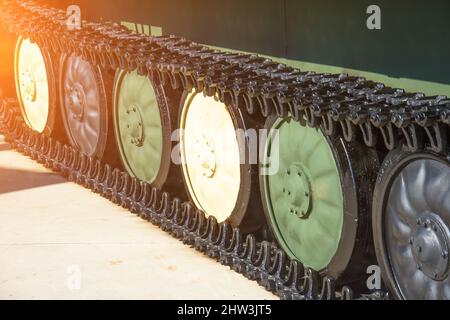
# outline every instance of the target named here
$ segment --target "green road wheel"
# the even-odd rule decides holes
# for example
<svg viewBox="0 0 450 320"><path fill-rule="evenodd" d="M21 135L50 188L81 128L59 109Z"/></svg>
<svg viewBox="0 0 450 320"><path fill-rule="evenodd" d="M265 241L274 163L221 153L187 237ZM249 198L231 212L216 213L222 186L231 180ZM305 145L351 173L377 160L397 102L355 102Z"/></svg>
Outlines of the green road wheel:
<svg viewBox="0 0 450 320"><path fill-rule="evenodd" d="M375 174L378 163L376 154L363 147L344 143L342 139L329 139L318 129L303 126L290 118L280 119L274 117L268 120L266 128L270 130L264 152L265 158L263 163L268 172L260 177L260 184L265 212L276 239L289 256L298 260L317 271L323 271L330 275L340 276L347 268L358 248L356 241L357 234L368 228L367 208L370 208L370 198L365 193L370 187L370 176ZM364 189L359 189L358 185L362 185Z"/></svg>
<svg viewBox="0 0 450 320"><path fill-rule="evenodd" d="M116 73L113 94L113 112L115 136L122 162L129 174L162 189L166 183L173 184L174 180L179 180L179 175L174 172L169 177L169 172L176 170L171 160L172 143L171 138L172 130L177 128L172 124L171 115L173 106L178 104L181 93L178 93L170 88L166 88L160 85L154 85L147 77L139 75L136 71L130 72L121 70Z"/></svg>
<svg viewBox="0 0 450 320"><path fill-rule="evenodd" d="M53 68L53 60L51 55L47 52L43 50L36 44L27 39L20 37L16 45L14 66L16 89L22 115L26 123L34 130L49 135L53 135L60 123L56 118L57 91Z"/></svg>
<svg viewBox="0 0 450 320"><path fill-rule="evenodd" d="M181 136L180 145L181 160L184 181L190 198L197 208L221 222L227 221L234 227L240 226L245 231L259 229L263 220L255 216L261 212L259 191L257 187L258 183L258 164L252 165L245 157L243 151L248 149L248 140L239 138L239 132L243 133L249 128L253 128L254 124L235 108L229 107L222 103L215 97L206 97L201 93L192 92L185 92L185 98L182 102L180 121Z"/></svg>

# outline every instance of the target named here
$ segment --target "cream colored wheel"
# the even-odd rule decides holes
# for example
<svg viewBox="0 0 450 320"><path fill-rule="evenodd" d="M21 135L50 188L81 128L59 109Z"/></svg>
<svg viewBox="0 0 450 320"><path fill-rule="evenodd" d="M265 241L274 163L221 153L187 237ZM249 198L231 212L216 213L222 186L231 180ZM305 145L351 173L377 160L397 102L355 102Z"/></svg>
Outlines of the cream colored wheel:
<svg viewBox="0 0 450 320"><path fill-rule="evenodd" d="M213 216L220 222L229 219L235 209L240 194L241 182L240 148L235 131L236 127L232 117L227 107L216 99L212 97L205 97L192 91L187 97L182 110L181 119L181 138L180 142L181 160L185 182L191 198L197 207L208 215Z"/></svg>
<svg viewBox="0 0 450 320"><path fill-rule="evenodd" d="M45 131L48 126L50 115L50 89L47 65L43 53L37 44L33 44L29 39L19 38L16 48L15 57L15 74L16 88L23 117L28 125L33 129L41 133Z"/></svg>

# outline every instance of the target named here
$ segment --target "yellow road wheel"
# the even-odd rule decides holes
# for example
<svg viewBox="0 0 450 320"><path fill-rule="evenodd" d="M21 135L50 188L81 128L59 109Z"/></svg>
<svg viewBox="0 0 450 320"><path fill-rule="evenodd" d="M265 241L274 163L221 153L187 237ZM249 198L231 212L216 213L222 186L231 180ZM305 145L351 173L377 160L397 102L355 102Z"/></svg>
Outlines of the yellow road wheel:
<svg viewBox="0 0 450 320"><path fill-rule="evenodd" d="M182 107L180 126L181 131L180 138L180 150L184 181L191 199L197 207L208 215L213 216L220 222L229 221L232 225L255 229L259 227L259 221L253 217L246 215L249 203L256 205L260 203L259 199L255 200L250 198L255 197L257 193L252 186L258 184L253 181L252 165L248 163L245 153L247 146L247 140L238 138L246 130L244 118L238 110L230 108L213 97L206 97L193 91L187 94ZM249 215L253 214L253 210L249 210Z"/></svg>
<svg viewBox="0 0 450 320"><path fill-rule="evenodd" d="M50 135L53 133L56 123L55 118L56 112L55 108L57 95L55 85L52 61L50 54L41 50L37 44L33 43L30 40L20 37L17 43L15 53L15 78L17 94L22 114L26 122L33 130Z"/></svg>

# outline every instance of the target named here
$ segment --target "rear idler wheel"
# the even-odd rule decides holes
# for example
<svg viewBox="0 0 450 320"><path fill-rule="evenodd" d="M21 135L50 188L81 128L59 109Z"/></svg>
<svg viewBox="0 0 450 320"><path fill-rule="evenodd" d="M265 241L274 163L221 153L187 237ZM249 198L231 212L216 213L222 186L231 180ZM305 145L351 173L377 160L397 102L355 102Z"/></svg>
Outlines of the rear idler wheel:
<svg viewBox="0 0 450 320"><path fill-rule="evenodd" d="M389 153L382 167L374 195L373 224L376 253L386 284L395 298L419 300L426 299L440 300L450 300L450 262L449 258L450 240L450 166L448 158L427 152L410 153L399 148Z"/></svg>
<svg viewBox="0 0 450 320"><path fill-rule="evenodd" d="M155 187L163 189L183 198L185 193L180 190L180 169L172 160L172 151L176 141L172 141L172 132L177 129L177 115L179 101L182 93L178 90L174 90L168 86L154 84L148 77L139 75L136 71L130 72L121 70L116 73L113 96L114 131L122 163L130 175L150 184Z"/></svg>
<svg viewBox="0 0 450 320"><path fill-rule="evenodd" d="M290 258L298 260L308 267L327 275L339 279L339 283L361 282L368 266L373 264L374 258L371 235L370 213L373 182L378 168L378 158L375 151L357 143L348 143L339 137L327 137L318 129L305 126L289 117L284 119L272 117L267 120L266 127L269 133L265 149L263 165L267 173L260 176L260 186L266 218L278 242Z"/></svg>
<svg viewBox="0 0 450 320"><path fill-rule="evenodd" d="M54 71L54 66L55 58L48 52L40 48L37 44L33 43L28 39L20 37L17 42L14 59L14 66L16 90L22 115L29 127L36 131L64 141L64 130L62 126L57 108L57 89Z"/></svg>
<svg viewBox="0 0 450 320"><path fill-rule="evenodd" d="M103 70L99 67L95 67L81 57L72 54L61 57L59 78L60 92L60 101L62 118L68 139L72 145L81 152L89 156L105 161L111 165L116 165L117 152L111 118L111 103L113 75L108 71Z"/></svg>
<svg viewBox="0 0 450 320"><path fill-rule="evenodd" d="M204 212L208 216L213 216L219 223L227 222L234 227L240 227L243 233L258 232L262 227L264 218L260 216L261 205L258 187L258 168L257 161L252 165L250 153L254 146L249 145L251 139L243 139L244 135L249 128L258 129L255 121L246 118L238 109L224 104L216 97L206 97L194 90L185 93L182 101L180 117L180 148L181 160L184 182L190 198L197 208Z"/></svg>

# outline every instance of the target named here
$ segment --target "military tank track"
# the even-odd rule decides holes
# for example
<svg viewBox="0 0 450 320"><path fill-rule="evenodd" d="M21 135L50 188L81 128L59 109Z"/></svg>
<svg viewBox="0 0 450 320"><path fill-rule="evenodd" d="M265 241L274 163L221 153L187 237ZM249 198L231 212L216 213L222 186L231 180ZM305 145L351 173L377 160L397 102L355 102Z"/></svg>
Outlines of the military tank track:
<svg viewBox="0 0 450 320"><path fill-rule="evenodd" d="M341 74L324 74L302 71L256 55L224 52L174 36L154 37L133 33L121 25L108 22L95 23L83 21L82 28L73 30L67 29L65 12L52 8L38 6L30 1L3 1L0 19L4 28L35 43L46 50L60 54L74 53L92 64L106 69L134 71L155 83L189 92L200 92L209 97L217 97L223 103L246 113L251 117L274 118L283 119L289 117L312 128L318 128L330 139L342 139L348 143L358 143L384 156L394 150L400 149L409 154L431 154L444 161L448 161L448 127L450 123L450 100L445 96L426 96L421 93L410 93L362 78ZM10 142L19 150L79 183L136 213L210 256L255 280L284 299L348 299L355 298L350 288L345 285L338 295L335 289L340 280L304 267L299 261L289 259L277 245L266 242L258 243L253 235L244 236L239 229L207 217L189 204L179 200L101 162L29 129L9 105L16 103L9 100L3 103L3 128ZM436 240L444 250L442 272L429 271L433 280L445 278L448 271L448 256L444 256L448 239L435 228ZM370 298L386 298L386 292L366 296ZM387 170L382 166L381 175ZM423 222L427 230L429 223Z"/></svg>
<svg viewBox="0 0 450 320"><path fill-rule="evenodd" d="M251 235L243 236L239 229L233 228L227 223L218 224L213 217L207 218L201 211L197 210L189 203L184 203L168 194L132 177L127 173L113 168L81 153L71 147L30 129L19 115L18 103L13 99L1 100L0 115L0 132L5 134L5 140L15 149L65 177L69 180L89 189L157 226L188 245L240 273L249 279L256 281L267 290L286 300L350 300L355 298L354 293L350 287L344 286L341 292L336 292L336 281L330 277L323 278L316 271L304 267L300 262L287 259L285 253L273 243L256 241L255 237ZM386 297L384 293L379 292L374 294L356 297L367 299L378 299Z"/></svg>

